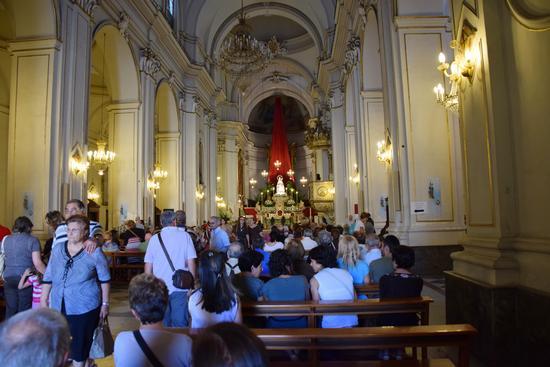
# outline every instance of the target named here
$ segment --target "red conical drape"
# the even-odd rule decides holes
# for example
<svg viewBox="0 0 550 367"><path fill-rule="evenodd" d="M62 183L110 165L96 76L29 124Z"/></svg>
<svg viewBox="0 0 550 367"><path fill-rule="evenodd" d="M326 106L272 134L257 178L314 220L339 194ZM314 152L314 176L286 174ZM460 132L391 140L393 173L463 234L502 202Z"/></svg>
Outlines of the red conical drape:
<svg viewBox="0 0 550 367"><path fill-rule="evenodd" d="M283 115L282 111L281 98L277 96L275 99L275 105L274 110L271 151L269 166L269 182L273 183L277 182L277 176L282 175L286 183L289 178L286 173L291 167L290 157L286 132L283 121ZM278 159L281 163L281 167L277 170L274 164Z"/></svg>

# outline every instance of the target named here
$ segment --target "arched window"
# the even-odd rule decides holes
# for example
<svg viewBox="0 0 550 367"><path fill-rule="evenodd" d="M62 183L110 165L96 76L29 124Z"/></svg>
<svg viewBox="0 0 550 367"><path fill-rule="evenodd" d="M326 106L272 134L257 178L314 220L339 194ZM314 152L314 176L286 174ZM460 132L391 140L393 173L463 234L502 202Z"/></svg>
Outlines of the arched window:
<svg viewBox="0 0 550 367"><path fill-rule="evenodd" d="M152 0L153 2L161 12L170 25L173 27L174 23L174 19L175 5L176 0Z"/></svg>

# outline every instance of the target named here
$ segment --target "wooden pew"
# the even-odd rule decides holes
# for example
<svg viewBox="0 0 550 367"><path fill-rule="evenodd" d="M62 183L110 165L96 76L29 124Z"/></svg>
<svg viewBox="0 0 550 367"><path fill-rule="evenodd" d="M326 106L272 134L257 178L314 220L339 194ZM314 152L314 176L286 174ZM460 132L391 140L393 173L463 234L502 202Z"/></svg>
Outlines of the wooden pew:
<svg viewBox="0 0 550 367"><path fill-rule="evenodd" d="M358 296L361 295L365 295L369 298L379 298L379 284L364 284L362 285L354 285L355 291Z"/></svg>
<svg viewBox="0 0 550 367"><path fill-rule="evenodd" d="M112 281L120 280L118 276L122 273L125 275L124 280L125 281L129 282L131 277L131 273L134 272L140 273L144 271L144 264L119 264L118 259L132 257L140 257L144 258L146 252L140 251L118 251L114 252L104 252L104 254L107 258L111 259L110 263L111 277Z"/></svg>
<svg viewBox="0 0 550 367"><path fill-rule="evenodd" d="M287 316L294 317L303 316L308 318L308 325L311 329L316 327L316 317L325 315L346 314L355 314L359 316L376 316L384 314L413 313L420 315L420 325L427 325L429 322L429 307L433 300L431 297L420 297L416 298L393 299L385 300L375 299L340 301L273 301L251 302L243 302L241 306L241 310L244 317L282 317Z"/></svg>
<svg viewBox="0 0 550 367"><path fill-rule="evenodd" d="M269 365L278 366L321 366L325 367L348 365L400 367L413 366L422 366L441 367L454 366L447 360L428 360L427 356L423 356L421 361L408 360L394 361L321 361L319 352L323 350L347 350L386 349L410 347L414 348L440 346L450 346L458 348L458 367L468 367L469 363L471 342L477 331L473 326L466 324L456 325L427 325L400 327L368 327L333 329L312 328L294 329L251 329L262 340L268 350L287 350L304 349L309 351L309 361L293 362L275 362ZM201 331L197 329L175 328L168 330L193 336Z"/></svg>

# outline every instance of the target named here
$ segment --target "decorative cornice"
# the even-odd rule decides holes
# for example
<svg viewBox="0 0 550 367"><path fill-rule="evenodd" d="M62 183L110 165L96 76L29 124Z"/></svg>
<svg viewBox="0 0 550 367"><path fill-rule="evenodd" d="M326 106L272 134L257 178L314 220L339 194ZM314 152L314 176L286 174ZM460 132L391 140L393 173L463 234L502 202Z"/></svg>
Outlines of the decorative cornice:
<svg viewBox="0 0 550 367"><path fill-rule="evenodd" d="M157 56L150 47L141 49L140 66L140 70L146 74L152 76L160 70L160 62Z"/></svg>
<svg viewBox="0 0 550 367"><path fill-rule="evenodd" d="M92 15L93 17L93 11L98 5L98 1L96 0L71 0L73 4L74 4L80 7L85 13L91 17Z"/></svg>

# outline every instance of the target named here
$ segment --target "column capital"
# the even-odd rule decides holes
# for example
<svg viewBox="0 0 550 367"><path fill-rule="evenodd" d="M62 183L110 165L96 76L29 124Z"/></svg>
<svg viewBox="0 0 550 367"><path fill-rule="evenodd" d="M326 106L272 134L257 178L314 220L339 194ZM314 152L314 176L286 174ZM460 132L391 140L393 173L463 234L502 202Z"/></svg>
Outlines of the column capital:
<svg viewBox="0 0 550 367"><path fill-rule="evenodd" d="M117 26L122 37L127 41L129 40L128 31L129 22L129 18L127 14L125 12L121 12L118 19Z"/></svg>
<svg viewBox="0 0 550 367"><path fill-rule="evenodd" d="M360 58L360 43L361 45L360 38L356 35L351 35L348 41L345 54L344 69L345 73L350 74L353 69L358 62Z"/></svg>
<svg viewBox="0 0 550 367"><path fill-rule="evenodd" d="M85 13L91 17L93 16L93 12L94 10L98 5L98 1L96 0L71 0L71 2L81 8Z"/></svg>
<svg viewBox="0 0 550 367"><path fill-rule="evenodd" d="M140 70L149 76L154 77L154 74L160 70L160 61L158 57L151 48L147 47L141 49L140 62Z"/></svg>

